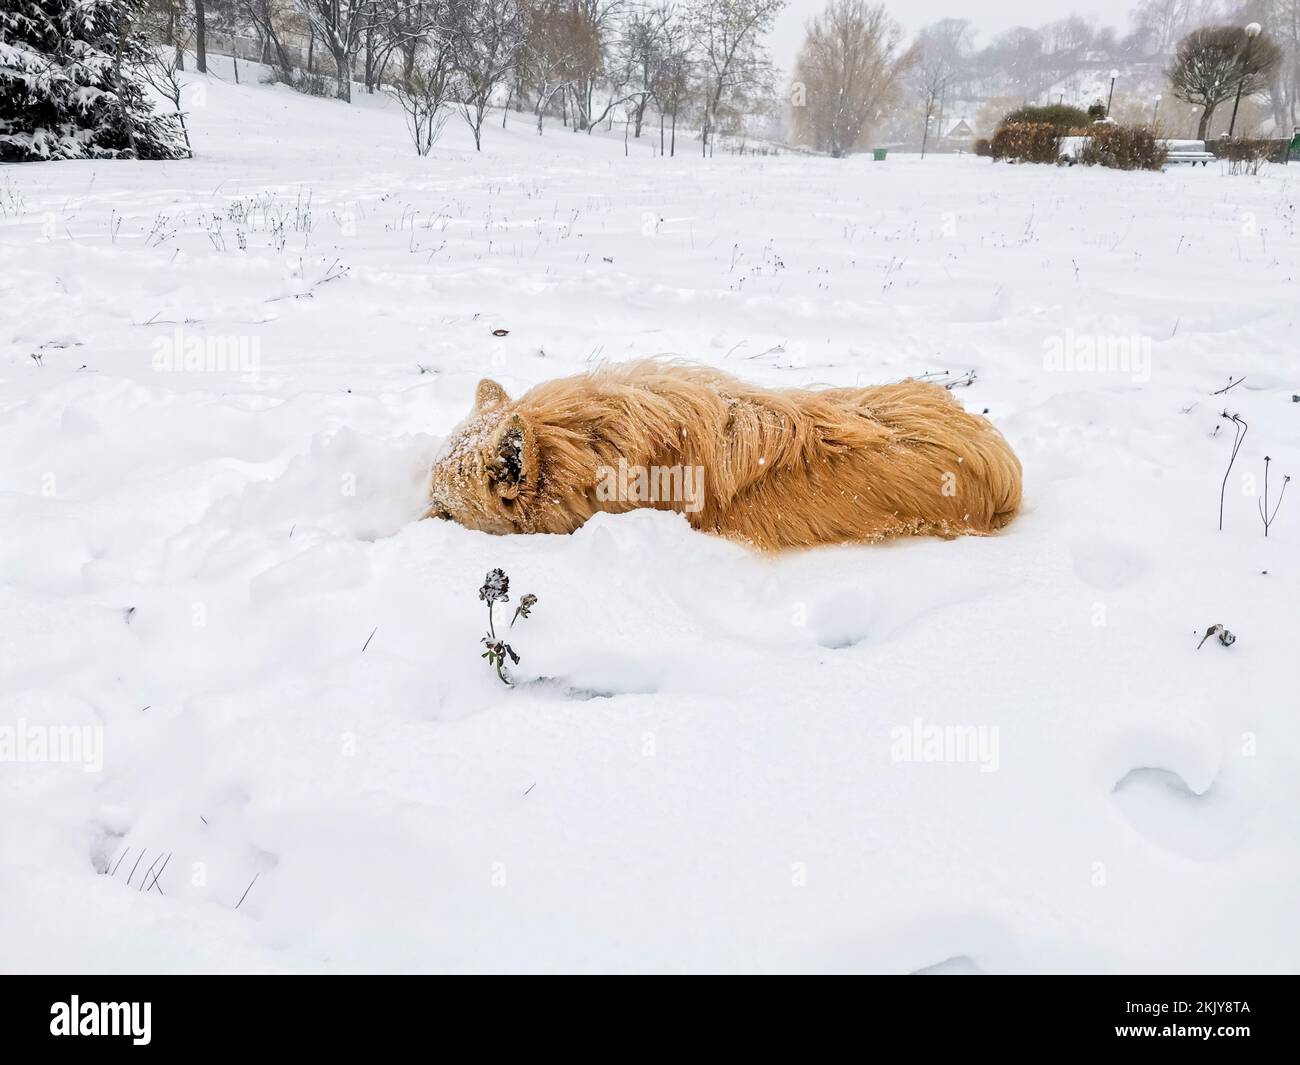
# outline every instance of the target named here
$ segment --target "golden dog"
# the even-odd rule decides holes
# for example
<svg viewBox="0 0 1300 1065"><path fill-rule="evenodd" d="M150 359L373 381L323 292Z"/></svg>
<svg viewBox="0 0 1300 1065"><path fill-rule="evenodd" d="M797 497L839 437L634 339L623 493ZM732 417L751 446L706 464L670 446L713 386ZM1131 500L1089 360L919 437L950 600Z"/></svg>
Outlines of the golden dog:
<svg viewBox="0 0 1300 1065"><path fill-rule="evenodd" d="M944 387L914 380L874 387L769 391L711 369L644 360L545 383L513 401L494 380L480 381L471 415L452 434L431 469L431 505L427 514L491 533L570 533L596 513L651 507L681 512L695 528L768 549L848 542L873 542L900 535L984 535L1003 527L1015 515L1021 500L1021 465L1005 439L985 418L967 413Z"/></svg>

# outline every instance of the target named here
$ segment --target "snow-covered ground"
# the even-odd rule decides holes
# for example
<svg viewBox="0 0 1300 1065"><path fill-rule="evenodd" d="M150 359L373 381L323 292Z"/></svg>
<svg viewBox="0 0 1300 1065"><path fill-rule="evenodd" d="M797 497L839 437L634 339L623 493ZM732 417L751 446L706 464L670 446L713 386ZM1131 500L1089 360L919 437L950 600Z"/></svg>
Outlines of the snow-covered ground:
<svg viewBox="0 0 1300 1065"><path fill-rule="evenodd" d="M1266 540L1254 493L1300 472L1300 169L1240 178L1201 168L1157 175L998 165L970 157L780 158L656 158L647 145L493 120L480 155L455 121L430 159L413 155L396 111L364 99L352 107L227 78L191 95L197 159L172 163L62 163L0 168L0 752L0 960L0 970L1265 971L1300 969L1300 485L1290 488ZM658 353L686 355L769 385L875 383L927 372L977 376L955 394L1002 427L1026 465L1026 511L997 537L757 556L661 512L599 518L572 536L497 538L418 518L428 463L486 375L516 391L589 365ZM476 590L493 566L541 601L511 638L523 659L508 690L479 656L486 618ZM73 726L90 728L80 762L19 760ZM1233 434L1225 408L1250 424L1218 510ZM1215 622L1237 634L1235 646L1197 640ZM935 751L934 735L977 744Z"/></svg>

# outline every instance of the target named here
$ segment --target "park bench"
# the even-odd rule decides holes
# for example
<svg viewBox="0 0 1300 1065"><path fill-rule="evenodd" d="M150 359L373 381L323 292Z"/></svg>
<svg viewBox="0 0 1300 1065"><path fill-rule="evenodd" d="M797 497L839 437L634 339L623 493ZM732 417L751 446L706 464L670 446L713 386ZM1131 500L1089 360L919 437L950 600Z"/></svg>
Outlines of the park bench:
<svg viewBox="0 0 1300 1065"><path fill-rule="evenodd" d="M1168 152L1166 165L1206 165L1217 158L1206 150L1205 142L1201 140L1179 139L1168 139L1163 142ZM1065 136L1060 141L1060 159L1071 166L1075 165L1091 138L1084 136Z"/></svg>
<svg viewBox="0 0 1300 1065"><path fill-rule="evenodd" d="M1198 163L1204 166L1217 157L1206 150L1205 142L1201 140L1177 139L1163 141L1168 151L1167 165L1189 164L1194 166Z"/></svg>

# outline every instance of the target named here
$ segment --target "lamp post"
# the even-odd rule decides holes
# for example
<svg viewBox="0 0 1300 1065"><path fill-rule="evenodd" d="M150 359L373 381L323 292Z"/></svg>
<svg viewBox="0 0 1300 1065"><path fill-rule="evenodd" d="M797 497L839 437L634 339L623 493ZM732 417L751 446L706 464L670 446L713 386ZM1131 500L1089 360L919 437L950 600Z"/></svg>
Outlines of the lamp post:
<svg viewBox="0 0 1300 1065"><path fill-rule="evenodd" d="M1106 117L1109 118L1113 99L1113 95L1115 83L1119 75L1119 71L1113 68L1110 72L1110 86L1107 103L1106 112Z"/></svg>
<svg viewBox="0 0 1300 1065"><path fill-rule="evenodd" d="M1238 84L1227 138L1232 139L1245 79L1247 75L1246 68L1253 42L1260 35L1262 28L1258 22L1252 22L1245 27L1246 43L1243 51L1242 62L1242 74Z"/></svg>
<svg viewBox="0 0 1300 1065"><path fill-rule="evenodd" d="M1162 97L1161 94L1156 94L1154 101L1154 105L1152 122L1152 126L1155 126Z"/></svg>

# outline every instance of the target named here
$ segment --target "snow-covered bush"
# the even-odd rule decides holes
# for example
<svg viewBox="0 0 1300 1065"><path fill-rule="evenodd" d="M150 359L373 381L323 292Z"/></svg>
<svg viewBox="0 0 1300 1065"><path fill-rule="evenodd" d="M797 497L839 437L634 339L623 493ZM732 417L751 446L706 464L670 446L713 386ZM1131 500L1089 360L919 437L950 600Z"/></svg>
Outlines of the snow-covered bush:
<svg viewBox="0 0 1300 1065"><path fill-rule="evenodd" d="M15 161L112 157L168 160L187 154L177 117L157 113L136 70L149 48L137 29L142 0L8 0L0 9L0 160Z"/></svg>
<svg viewBox="0 0 1300 1065"><path fill-rule="evenodd" d="M1004 124L995 132L990 145L990 153L995 160L1002 159L1018 162L1055 163L1059 161L1061 140L1064 132L1061 128L1048 123L1025 122Z"/></svg>
<svg viewBox="0 0 1300 1065"><path fill-rule="evenodd" d="M1086 132L1088 139L1079 153L1078 161L1086 165L1096 165L1125 170L1145 169L1160 170L1168 159L1168 145L1152 127L1097 123L1089 127Z"/></svg>
<svg viewBox="0 0 1300 1065"><path fill-rule="evenodd" d="M1207 142L1207 148L1221 160L1228 161L1230 174L1258 174L1265 162L1286 162L1288 142L1284 140L1250 139L1239 138L1230 140L1225 138L1217 142Z"/></svg>

